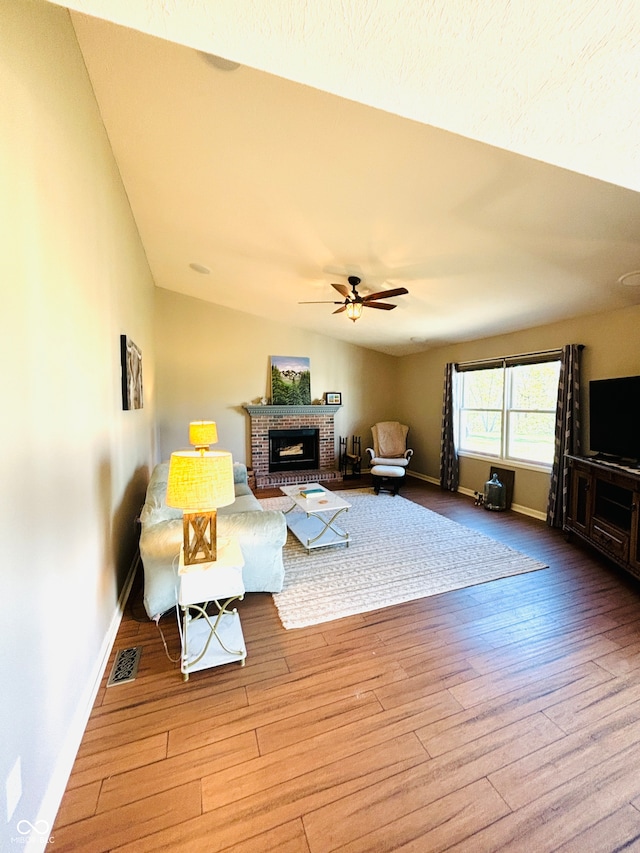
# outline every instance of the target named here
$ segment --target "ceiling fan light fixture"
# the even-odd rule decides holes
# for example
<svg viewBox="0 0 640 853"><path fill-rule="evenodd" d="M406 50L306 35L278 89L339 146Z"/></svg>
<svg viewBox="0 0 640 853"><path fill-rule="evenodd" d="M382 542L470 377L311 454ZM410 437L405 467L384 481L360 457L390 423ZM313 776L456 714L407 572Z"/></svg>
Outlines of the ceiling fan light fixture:
<svg viewBox="0 0 640 853"><path fill-rule="evenodd" d="M631 287L640 286L640 270L635 270L624 274L618 278L618 283L625 286Z"/></svg>
<svg viewBox="0 0 640 853"><path fill-rule="evenodd" d="M344 313L354 322L361 317L364 307L388 311L394 309L396 305L378 300L408 294L408 290L404 286L374 293L370 292L363 296L358 293L357 287L361 281L358 276L349 276L348 281L351 286L351 291L342 283L332 283L332 287L341 295L343 301L327 300L314 300L310 302L302 302L298 304L317 304L326 303L340 306L332 313L337 314Z"/></svg>
<svg viewBox="0 0 640 853"><path fill-rule="evenodd" d="M350 301L346 307L346 313L348 318L355 322L355 321L361 317L363 309L363 302Z"/></svg>

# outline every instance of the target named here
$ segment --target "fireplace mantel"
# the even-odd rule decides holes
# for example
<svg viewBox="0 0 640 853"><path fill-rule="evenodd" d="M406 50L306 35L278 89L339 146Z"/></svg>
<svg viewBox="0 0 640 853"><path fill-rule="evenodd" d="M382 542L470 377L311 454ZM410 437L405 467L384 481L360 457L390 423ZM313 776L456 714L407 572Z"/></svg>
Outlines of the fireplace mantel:
<svg viewBox="0 0 640 853"><path fill-rule="evenodd" d="M281 415L334 415L342 407L339 405L245 405L244 407L252 417L258 416Z"/></svg>

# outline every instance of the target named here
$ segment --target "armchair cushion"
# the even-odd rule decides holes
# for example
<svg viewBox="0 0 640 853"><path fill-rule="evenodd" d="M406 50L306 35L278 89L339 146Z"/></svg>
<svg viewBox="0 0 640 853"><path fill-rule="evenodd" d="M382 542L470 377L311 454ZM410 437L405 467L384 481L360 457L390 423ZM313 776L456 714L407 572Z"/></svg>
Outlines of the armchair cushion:
<svg viewBox="0 0 640 853"><path fill-rule="evenodd" d="M372 431L374 443L375 455L379 458L392 458L403 457L405 453L408 430L408 426L401 424L396 421L379 422L372 427Z"/></svg>
<svg viewBox="0 0 640 853"><path fill-rule="evenodd" d="M394 465L390 465L380 466L376 465L371 468L371 474L375 477L380 477L384 478L388 477L393 478L405 477L405 469L402 467Z"/></svg>
<svg viewBox="0 0 640 853"><path fill-rule="evenodd" d="M402 457L390 457L388 458L375 456L371 455L371 465L374 466L378 465L381 466L399 466L406 467L409 465L410 455L405 455ZM369 449L371 454L374 452Z"/></svg>

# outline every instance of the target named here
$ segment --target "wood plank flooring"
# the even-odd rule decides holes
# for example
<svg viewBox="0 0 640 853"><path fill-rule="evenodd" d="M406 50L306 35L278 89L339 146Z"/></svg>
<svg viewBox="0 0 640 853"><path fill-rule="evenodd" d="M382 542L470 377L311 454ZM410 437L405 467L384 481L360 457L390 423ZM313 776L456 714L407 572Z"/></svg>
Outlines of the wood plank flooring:
<svg viewBox="0 0 640 853"><path fill-rule="evenodd" d="M640 589L635 581L604 559L539 522L511 513L490 513L469 500L408 477L402 495L548 563L550 568L308 628L284 631L269 594L248 594L239 606L248 652L246 666L230 665L196 673L184 684L177 665L167 658L160 632L144 615L137 583L113 649L143 646L137 680L107 689L101 686L53 831L56 851L138 853L164 851L263 853L304 853L410 851L514 851L518 853L640 851ZM160 623L171 657L179 656L176 618L164 617Z"/></svg>

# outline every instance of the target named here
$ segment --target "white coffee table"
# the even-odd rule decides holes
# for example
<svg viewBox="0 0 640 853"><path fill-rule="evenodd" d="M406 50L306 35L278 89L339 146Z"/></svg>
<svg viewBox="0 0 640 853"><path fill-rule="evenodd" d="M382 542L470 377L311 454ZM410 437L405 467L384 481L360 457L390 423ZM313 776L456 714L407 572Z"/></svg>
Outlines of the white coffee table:
<svg viewBox="0 0 640 853"><path fill-rule="evenodd" d="M349 545L349 533L336 524L336 520L343 512L347 512L351 505L333 492L326 489L316 482L308 484L280 487L281 491L293 501L292 505L285 513L288 527L309 553L313 549L342 544ZM314 494L307 498L301 493L305 490L315 490Z"/></svg>

